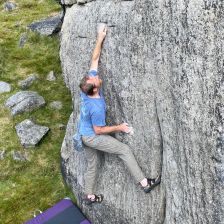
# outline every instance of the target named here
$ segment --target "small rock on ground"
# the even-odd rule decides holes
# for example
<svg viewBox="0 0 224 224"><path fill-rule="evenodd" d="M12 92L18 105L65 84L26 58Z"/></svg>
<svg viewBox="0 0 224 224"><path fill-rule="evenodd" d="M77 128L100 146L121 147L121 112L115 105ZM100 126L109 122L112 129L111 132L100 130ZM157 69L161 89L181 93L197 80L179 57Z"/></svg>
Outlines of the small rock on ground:
<svg viewBox="0 0 224 224"><path fill-rule="evenodd" d="M54 71L50 71L49 74L48 74L46 79L49 81L55 81L56 79L56 77Z"/></svg>
<svg viewBox="0 0 224 224"><path fill-rule="evenodd" d="M27 35L28 34L24 33L22 34L21 34L19 42L19 47L22 48L23 48L27 40Z"/></svg>
<svg viewBox="0 0 224 224"><path fill-rule="evenodd" d="M0 81L0 93L9 92L11 91L11 85L10 84L6 82Z"/></svg>
<svg viewBox="0 0 224 224"><path fill-rule="evenodd" d="M5 157L5 150L1 150L0 153L0 160L3 160Z"/></svg>
<svg viewBox="0 0 224 224"><path fill-rule="evenodd" d="M62 107L62 102L60 101L54 101L49 104L50 108L60 110Z"/></svg>
<svg viewBox="0 0 224 224"><path fill-rule="evenodd" d="M59 124L58 127L60 130L65 130L66 129L66 125L62 124Z"/></svg>
<svg viewBox="0 0 224 224"><path fill-rule="evenodd" d="M28 156L27 152L13 151L12 154L13 160L20 161L27 161L28 160Z"/></svg>
<svg viewBox="0 0 224 224"><path fill-rule="evenodd" d="M17 5L13 2L6 2L3 6L5 11L11 11L15 9L16 9Z"/></svg>
<svg viewBox="0 0 224 224"><path fill-rule="evenodd" d="M19 81L18 84L19 87L24 90L31 86L33 82L37 79L37 75L35 74L31 74L29 77L24 80Z"/></svg>

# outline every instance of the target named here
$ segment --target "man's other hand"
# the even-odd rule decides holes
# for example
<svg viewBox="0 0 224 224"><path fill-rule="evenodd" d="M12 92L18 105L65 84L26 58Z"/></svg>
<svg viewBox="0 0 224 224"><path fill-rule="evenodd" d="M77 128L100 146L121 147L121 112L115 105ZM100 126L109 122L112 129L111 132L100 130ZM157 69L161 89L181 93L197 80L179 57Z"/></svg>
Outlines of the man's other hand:
<svg viewBox="0 0 224 224"><path fill-rule="evenodd" d="M119 129L121 132L130 133L131 131L131 127L129 127L127 123L123 123L119 125Z"/></svg>

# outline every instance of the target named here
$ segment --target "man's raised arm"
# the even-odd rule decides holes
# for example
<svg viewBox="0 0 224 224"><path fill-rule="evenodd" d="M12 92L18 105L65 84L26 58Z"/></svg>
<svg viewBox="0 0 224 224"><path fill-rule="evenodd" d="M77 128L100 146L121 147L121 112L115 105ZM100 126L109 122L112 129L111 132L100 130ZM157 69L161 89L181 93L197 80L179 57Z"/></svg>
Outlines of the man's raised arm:
<svg viewBox="0 0 224 224"><path fill-rule="evenodd" d="M101 52L102 46L102 44L106 36L107 31L106 24L105 26L98 34L95 47L93 51L92 57L91 61L90 70L96 70L98 69L98 65Z"/></svg>

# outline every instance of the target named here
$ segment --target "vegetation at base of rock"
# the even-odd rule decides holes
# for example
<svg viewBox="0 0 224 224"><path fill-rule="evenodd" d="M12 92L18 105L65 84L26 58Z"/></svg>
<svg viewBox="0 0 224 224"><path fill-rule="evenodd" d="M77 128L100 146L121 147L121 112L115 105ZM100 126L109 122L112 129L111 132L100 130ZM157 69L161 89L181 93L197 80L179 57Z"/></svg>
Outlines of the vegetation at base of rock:
<svg viewBox="0 0 224 224"><path fill-rule="evenodd" d="M50 207L55 203L65 197L70 197L74 199L69 190L64 186L60 170L60 150L65 132L58 127L62 124L66 124L72 109L71 98L68 90L65 86L61 74L59 55L59 40L58 36L48 37L43 37L26 29L27 25L34 21L54 15L60 11L60 6L53 0L38 1L32 0L24 0L16 1L17 7L14 11L7 12L3 10L3 5L5 1L0 0L0 6L1 10L0 17L1 24L0 31L0 81L4 81L10 83L13 91L0 94L0 151L5 150L5 158L0 161L0 223L8 223L19 224L31 218L36 209L44 210ZM17 82L26 79L29 75L34 73L38 75L38 79L26 90L35 91L46 98L46 106L31 112L26 112L22 114L12 117L10 111L4 107L5 101L12 95L21 90ZM49 127L50 131L40 144L33 149L27 149L29 156L29 161L14 161L12 157L12 151L24 151L16 134L15 125L26 119L32 119L37 124ZM50 109L49 104L53 101L63 101L63 107L60 111ZM53 82L46 81L47 74L53 70L56 74L58 79ZM23 47L19 47L19 42L20 38L23 33L27 33L27 39Z"/></svg>

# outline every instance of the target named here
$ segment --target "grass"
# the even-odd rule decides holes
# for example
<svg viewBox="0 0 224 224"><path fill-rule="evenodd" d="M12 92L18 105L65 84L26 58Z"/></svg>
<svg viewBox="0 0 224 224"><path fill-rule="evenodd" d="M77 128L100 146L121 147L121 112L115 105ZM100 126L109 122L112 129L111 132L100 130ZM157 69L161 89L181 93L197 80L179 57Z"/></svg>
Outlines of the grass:
<svg viewBox="0 0 224 224"><path fill-rule="evenodd" d="M49 37L44 37L30 31L26 27L32 22L55 14L60 11L60 6L53 0L38 1L38 0L16 0L17 9L7 13L3 9L4 0L0 0L0 19L1 23L0 32L0 81L5 81L11 83L13 90L9 93L0 94L0 150L6 150L6 155L5 159L0 161L0 223L7 224L7 223L20 224L32 217L35 210L39 209L44 210L50 207L64 197L71 197L74 201L75 199L70 190L64 185L60 170L60 149L65 134L65 130L60 130L57 126L62 123L66 125L70 114L72 110L71 96L63 81L59 57L59 39L57 36ZM25 113L12 117L9 110L4 107L4 102L12 95L19 91L18 82L24 79L34 73L38 75L38 79L28 90L35 91L45 98L46 106L40 109L30 112ZM27 118L32 118L37 124L48 126L51 130L39 145L32 149L23 149L17 136L15 129L15 125ZM26 150L29 154L29 161L23 162L14 161L11 154L14 149L23 152ZM49 103L55 100L62 101L64 108L58 111L49 108ZM52 69L57 75L57 80L53 82L46 81L46 76ZM27 35L27 41L22 49L18 45L20 36L25 32Z"/></svg>

